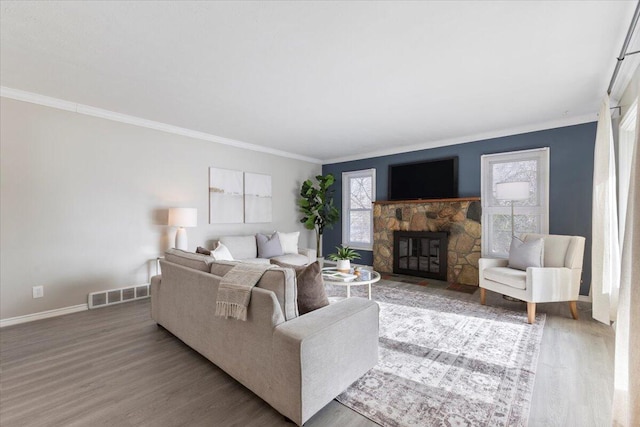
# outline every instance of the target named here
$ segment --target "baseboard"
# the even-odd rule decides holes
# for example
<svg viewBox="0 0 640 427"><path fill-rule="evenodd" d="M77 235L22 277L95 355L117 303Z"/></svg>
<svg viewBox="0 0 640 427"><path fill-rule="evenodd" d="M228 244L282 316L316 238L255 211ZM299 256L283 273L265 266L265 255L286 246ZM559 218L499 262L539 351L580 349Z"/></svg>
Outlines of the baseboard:
<svg viewBox="0 0 640 427"><path fill-rule="evenodd" d="M88 304L82 304L56 309L25 315L4 319L0 319L0 328L13 325L34 321L78 312L88 310Z"/></svg>
<svg viewBox="0 0 640 427"><path fill-rule="evenodd" d="M591 296L583 295L579 295L578 297L578 301L583 302L591 303L592 301L592 300Z"/></svg>

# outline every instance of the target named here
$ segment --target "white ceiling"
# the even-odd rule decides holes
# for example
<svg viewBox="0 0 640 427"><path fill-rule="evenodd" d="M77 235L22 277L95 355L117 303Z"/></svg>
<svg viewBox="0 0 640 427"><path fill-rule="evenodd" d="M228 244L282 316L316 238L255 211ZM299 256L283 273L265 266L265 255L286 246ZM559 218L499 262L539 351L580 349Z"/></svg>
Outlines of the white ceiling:
<svg viewBox="0 0 640 427"><path fill-rule="evenodd" d="M27 91L321 160L330 161L473 140L484 137L594 120L634 10L636 1L586 1L346 2L1 2L0 78L2 87Z"/></svg>

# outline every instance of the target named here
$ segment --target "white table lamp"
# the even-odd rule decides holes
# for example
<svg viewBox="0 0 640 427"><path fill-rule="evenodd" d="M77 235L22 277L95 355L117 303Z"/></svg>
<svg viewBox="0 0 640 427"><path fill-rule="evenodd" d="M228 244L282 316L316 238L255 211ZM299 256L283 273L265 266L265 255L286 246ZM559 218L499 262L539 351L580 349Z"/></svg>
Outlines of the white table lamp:
<svg viewBox="0 0 640 427"><path fill-rule="evenodd" d="M197 226L197 208L170 208L168 215L168 226L177 226L178 228L175 239L175 248L183 250L187 250L188 246L187 234L185 228L186 227L193 227Z"/></svg>
<svg viewBox="0 0 640 427"><path fill-rule="evenodd" d="M506 200L510 201L511 209L511 225L512 237L515 236L514 223L514 207L513 202L519 200L527 200L530 196L530 182L504 182L496 184L496 193L495 198L499 200Z"/></svg>

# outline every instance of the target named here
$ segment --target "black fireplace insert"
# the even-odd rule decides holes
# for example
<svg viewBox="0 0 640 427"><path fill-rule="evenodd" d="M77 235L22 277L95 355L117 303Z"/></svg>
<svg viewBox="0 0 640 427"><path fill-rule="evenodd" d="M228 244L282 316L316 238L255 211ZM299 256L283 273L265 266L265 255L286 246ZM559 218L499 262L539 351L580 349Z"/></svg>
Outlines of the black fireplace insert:
<svg viewBox="0 0 640 427"><path fill-rule="evenodd" d="M447 258L448 236L448 232L408 231L394 231L394 273L411 275L447 281Z"/></svg>

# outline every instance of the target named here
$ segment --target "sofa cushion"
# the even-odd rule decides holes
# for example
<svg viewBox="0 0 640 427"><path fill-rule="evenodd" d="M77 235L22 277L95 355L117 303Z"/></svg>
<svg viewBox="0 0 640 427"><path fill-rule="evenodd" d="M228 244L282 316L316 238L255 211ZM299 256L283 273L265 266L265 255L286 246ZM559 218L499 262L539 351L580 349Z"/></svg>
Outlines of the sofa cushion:
<svg viewBox="0 0 640 427"><path fill-rule="evenodd" d="M526 289L526 272L521 270L514 269L506 267L492 267L483 270L484 279L489 280L523 290Z"/></svg>
<svg viewBox="0 0 640 427"><path fill-rule="evenodd" d="M258 264L270 264L270 260L267 258L249 258L251 259L248 259L236 260L243 263Z"/></svg>
<svg viewBox="0 0 640 427"><path fill-rule="evenodd" d="M219 241L227 247L234 259L242 259L257 258L257 249L255 235L249 235L247 236L226 236L220 237Z"/></svg>
<svg viewBox="0 0 640 427"><path fill-rule="evenodd" d="M528 240L525 242L515 237L513 237L510 248L509 255L509 267L514 269L525 270L529 267L544 267L544 240L541 238Z"/></svg>
<svg viewBox="0 0 640 427"><path fill-rule="evenodd" d="M300 232L296 230L296 232L285 233L281 232L277 232L280 242L282 249L283 254L298 254L298 243Z"/></svg>
<svg viewBox="0 0 640 427"><path fill-rule="evenodd" d="M278 262L292 265L297 266L303 266L309 264L309 259L307 256L299 254L287 254L271 258L271 259Z"/></svg>
<svg viewBox="0 0 640 427"><path fill-rule="evenodd" d="M257 253L259 258L271 258L277 256L283 255L283 251L281 245L277 232L275 232L270 236L258 233L255 237L257 244Z"/></svg>
<svg viewBox="0 0 640 427"><path fill-rule="evenodd" d="M216 248L213 250L211 254L215 260L222 261L220 260L233 261L234 259L231 253L227 247L222 243L221 242L217 242Z"/></svg>
<svg viewBox="0 0 640 427"><path fill-rule="evenodd" d="M170 262L201 271L210 272L211 265L214 261L214 258L210 256L188 252L178 249L172 248L165 251L165 260Z"/></svg>
<svg viewBox="0 0 640 427"><path fill-rule="evenodd" d="M279 268L274 268L266 271L258 282L256 286L274 292L282 311L284 317L287 321L298 317L297 298L297 292L295 276L295 272L289 269ZM210 267L210 273L222 277L233 267L238 264L238 261L213 261ZM263 260L268 263L270 260Z"/></svg>
<svg viewBox="0 0 640 427"><path fill-rule="evenodd" d="M271 262L282 267L294 269L296 273L297 285L297 291L298 295L297 302L299 314L301 315L326 306L329 304L324 285L321 268L317 261L306 266L299 266L282 263L272 259Z"/></svg>

